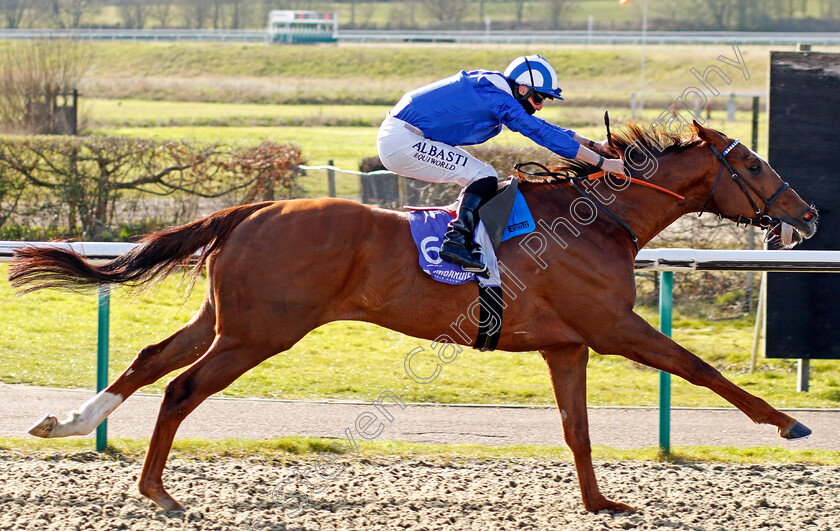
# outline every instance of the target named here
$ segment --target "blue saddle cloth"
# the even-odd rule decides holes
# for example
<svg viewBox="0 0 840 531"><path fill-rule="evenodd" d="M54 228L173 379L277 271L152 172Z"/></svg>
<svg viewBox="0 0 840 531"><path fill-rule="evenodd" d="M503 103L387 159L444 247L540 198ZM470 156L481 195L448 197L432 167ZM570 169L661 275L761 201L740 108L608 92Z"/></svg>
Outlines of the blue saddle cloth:
<svg viewBox="0 0 840 531"><path fill-rule="evenodd" d="M453 285L458 285L474 280L480 280L486 285L499 285L499 275L495 255L486 230L481 223L476 231L476 240L484 249L486 262L491 274L490 281L477 277L473 272L464 271L462 267L442 260L438 254L448 225L454 217L452 213L443 209L423 209L410 212L410 230L418 250L420 267L435 280ZM521 192L517 192L512 211L501 241L532 232L535 228L533 217Z"/></svg>
<svg viewBox="0 0 840 531"><path fill-rule="evenodd" d="M517 191L510 217L506 227L501 241L505 241L516 236L527 234L535 230L535 223L529 208L525 199L521 192Z"/></svg>

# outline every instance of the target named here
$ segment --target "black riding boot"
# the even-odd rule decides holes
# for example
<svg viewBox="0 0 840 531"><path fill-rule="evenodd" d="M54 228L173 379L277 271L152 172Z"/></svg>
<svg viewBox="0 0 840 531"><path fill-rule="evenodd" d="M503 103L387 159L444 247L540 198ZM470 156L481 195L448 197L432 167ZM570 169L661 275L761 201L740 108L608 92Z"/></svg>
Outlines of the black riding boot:
<svg viewBox="0 0 840 531"><path fill-rule="evenodd" d="M481 255L476 250L476 246L473 239L473 232L479 220L478 209L483 201L482 196L471 193L465 193L461 203L457 218L449 223L439 255L445 261L459 265L470 271L481 273L486 272L486 266L481 260Z"/></svg>

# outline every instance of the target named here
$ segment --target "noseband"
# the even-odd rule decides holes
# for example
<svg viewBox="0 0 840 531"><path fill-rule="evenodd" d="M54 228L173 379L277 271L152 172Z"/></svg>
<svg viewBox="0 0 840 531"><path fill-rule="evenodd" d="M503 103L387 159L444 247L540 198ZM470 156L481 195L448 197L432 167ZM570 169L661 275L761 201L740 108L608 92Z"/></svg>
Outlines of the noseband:
<svg viewBox="0 0 840 531"><path fill-rule="evenodd" d="M706 206L713 196L722 176L724 168L728 170L732 178L750 203L756 216L755 218L748 218L741 216L735 217L727 216L717 213L719 217L728 219L740 224L752 225L767 229L779 225L782 221L771 217L768 213L773 204L785 190L789 188L789 183L784 182L776 192L768 199L764 199L757 189L736 170L726 158L726 155L739 143L741 139L737 139L721 153L713 144L707 144L722 164L711 192L701 209L700 214L707 210ZM763 212L748 191L748 189L760 200L764 202Z"/></svg>

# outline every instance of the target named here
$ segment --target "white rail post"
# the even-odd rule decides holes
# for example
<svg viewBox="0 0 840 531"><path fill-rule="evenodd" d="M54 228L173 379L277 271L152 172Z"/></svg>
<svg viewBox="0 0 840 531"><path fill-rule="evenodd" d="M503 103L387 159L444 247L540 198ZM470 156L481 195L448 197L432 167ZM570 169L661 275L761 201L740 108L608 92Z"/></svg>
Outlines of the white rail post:
<svg viewBox="0 0 840 531"><path fill-rule="evenodd" d="M328 197L336 197L336 189L335 174L335 170L331 168L327 169L328 189ZM334 165L334 161L331 158L328 162L328 166L332 167Z"/></svg>
<svg viewBox="0 0 840 531"><path fill-rule="evenodd" d="M761 276L759 292L759 298L756 313L756 318L754 332L753 345L750 363L750 373L754 373L757 365L757 358L763 335L766 303L766 291L767 273L762 271Z"/></svg>
<svg viewBox="0 0 840 531"><path fill-rule="evenodd" d="M810 359L797 359L797 392L809 392L810 361Z"/></svg>

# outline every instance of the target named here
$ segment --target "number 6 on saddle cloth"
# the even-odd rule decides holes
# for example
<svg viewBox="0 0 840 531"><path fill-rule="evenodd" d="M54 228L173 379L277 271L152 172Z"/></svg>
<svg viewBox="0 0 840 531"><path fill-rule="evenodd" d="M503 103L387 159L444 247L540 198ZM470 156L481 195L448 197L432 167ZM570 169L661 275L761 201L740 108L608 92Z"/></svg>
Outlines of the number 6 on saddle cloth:
<svg viewBox="0 0 840 531"><path fill-rule="evenodd" d="M500 281L495 252L501 242L513 237L529 233L535 229L535 223L523 196L518 190L518 180L512 177L509 183L484 205L479 210L480 222L475 231L475 240L483 249L485 256L485 262L490 272L490 278L481 283L485 285L498 286ZM478 280L476 274L465 270L458 265L443 261L438 255L448 223L455 217L457 205L431 207L405 207L409 210L411 233L418 250L420 267L434 279L448 284L459 285L472 280Z"/></svg>

